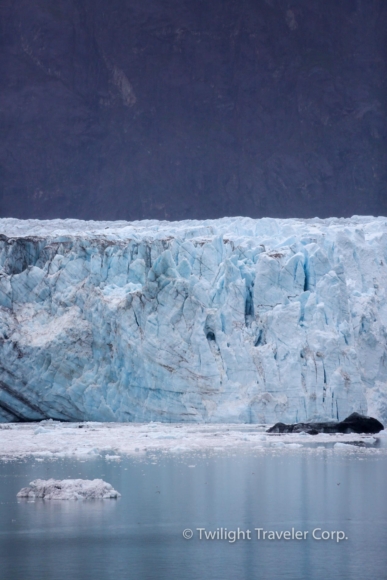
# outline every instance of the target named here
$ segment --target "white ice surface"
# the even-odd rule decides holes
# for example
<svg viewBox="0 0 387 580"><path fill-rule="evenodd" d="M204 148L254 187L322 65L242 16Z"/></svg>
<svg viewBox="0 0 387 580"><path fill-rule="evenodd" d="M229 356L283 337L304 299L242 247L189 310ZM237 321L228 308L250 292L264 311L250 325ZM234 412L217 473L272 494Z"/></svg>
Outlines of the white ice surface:
<svg viewBox="0 0 387 580"><path fill-rule="evenodd" d="M117 499L122 495L112 488L112 486L101 479L88 480L82 479L75 479L59 480L49 479L47 480L37 479L29 483L28 487L23 488L17 495L18 498L24 498L30 500L40 499L51 500L110 499Z"/></svg>
<svg viewBox="0 0 387 580"><path fill-rule="evenodd" d="M355 410L387 421L387 296L387 218L355 217L350 219L298 220L227 218L219 220L171 222L84 222L75 220L25 221L0 219L0 421L53 418L69 420L246 423L298 422L313 419L343 419Z"/></svg>
<svg viewBox="0 0 387 580"><path fill-rule="evenodd" d="M262 452L316 450L319 444L331 446L335 443L360 443L363 447L352 446L354 451L361 453L365 452L387 454L387 435L384 431L373 437L363 435L321 434L313 436L298 434L267 434L265 430L266 426L255 426L236 424L211 425L148 423L150 424L114 423L86 423L81 426L47 421L45 431L38 430L33 424L13 424L3 425L0 429L0 460L9 460L30 457L47 460L70 458L83 461L103 456L107 461L116 461L125 456L137 456L151 452L172 453L230 452L234 453L253 452ZM379 446L379 441L386 442L383 446Z"/></svg>

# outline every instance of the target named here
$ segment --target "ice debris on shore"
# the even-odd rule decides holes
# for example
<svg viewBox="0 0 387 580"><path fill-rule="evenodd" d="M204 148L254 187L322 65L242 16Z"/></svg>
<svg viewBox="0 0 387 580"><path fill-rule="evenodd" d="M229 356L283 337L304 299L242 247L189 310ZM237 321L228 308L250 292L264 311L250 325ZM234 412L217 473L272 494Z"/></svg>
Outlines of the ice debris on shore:
<svg viewBox="0 0 387 580"><path fill-rule="evenodd" d="M17 497L32 500L38 499L53 500L73 500L96 499L117 499L122 495L112 488L112 486L101 479L88 480L82 479L71 479L61 480L49 479L47 480L37 479L29 483L29 486L22 489L18 492Z"/></svg>
<svg viewBox="0 0 387 580"><path fill-rule="evenodd" d="M312 437L304 433L265 433L266 426L260 426L244 424L177 424L155 423L144 424L130 423L85 423L80 430L77 425L47 421L45 433L34 434L34 425L26 423L10 424L0 426L0 461L35 459L37 461L54 461L68 459L79 461L93 461L97 459L109 462L119 462L126 457L139 458L149 455L199 453L266 453L278 448L285 450L298 450L293 444L301 445L300 449L316 450L319 445L330 446L337 442L360 444L359 452L369 452L385 456L387 452L387 434L384 430L374 437L355 434L342 434L320 433Z"/></svg>
<svg viewBox="0 0 387 580"><path fill-rule="evenodd" d="M74 220L0 220L0 422L54 418L60 420L266 423L341 420L354 411L387 420L387 298L387 218L355 217L328 220L226 218L219 220L171 222L85 222Z"/></svg>

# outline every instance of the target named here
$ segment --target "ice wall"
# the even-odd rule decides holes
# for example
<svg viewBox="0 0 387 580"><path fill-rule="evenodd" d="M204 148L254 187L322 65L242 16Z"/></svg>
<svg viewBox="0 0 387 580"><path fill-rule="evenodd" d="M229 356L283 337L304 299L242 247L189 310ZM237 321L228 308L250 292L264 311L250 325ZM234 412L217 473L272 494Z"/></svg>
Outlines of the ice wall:
<svg viewBox="0 0 387 580"><path fill-rule="evenodd" d="M50 418L69 420L134 421L258 422L263 423L304 421L313 418L344 418L353 411L368 412L382 419L387 419L387 300L387 218L355 217L350 219L292 220L235 218L198 222L85 222L74 220L35 221L0 220L0 421Z"/></svg>

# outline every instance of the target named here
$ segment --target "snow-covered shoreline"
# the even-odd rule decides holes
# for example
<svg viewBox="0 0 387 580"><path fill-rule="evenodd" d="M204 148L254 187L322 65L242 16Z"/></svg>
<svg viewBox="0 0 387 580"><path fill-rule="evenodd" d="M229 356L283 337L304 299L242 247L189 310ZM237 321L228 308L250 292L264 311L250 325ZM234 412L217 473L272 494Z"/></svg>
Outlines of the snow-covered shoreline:
<svg viewBox="0 0 387 580"><path fill-rule="evenodd" d="M40 424L32 423L3 425L0 429L0 460L34 457L38 459L51 459L70 458L81 460L103 457L107 460L119 460L124 456L136 456L149 452L182 453L212 452L217 453L240 451L265 452L304 450L321 450L320 446L337 451L345 451L363 453L367 452L387 455L387 433L383 432L373 436L350 434L320 434L313 436L302 434L267 434L263 425L222 424L218 425L194 425L180 424L168 425L161 423L135 424L105 423L63 423L48 421Z"/></svg>

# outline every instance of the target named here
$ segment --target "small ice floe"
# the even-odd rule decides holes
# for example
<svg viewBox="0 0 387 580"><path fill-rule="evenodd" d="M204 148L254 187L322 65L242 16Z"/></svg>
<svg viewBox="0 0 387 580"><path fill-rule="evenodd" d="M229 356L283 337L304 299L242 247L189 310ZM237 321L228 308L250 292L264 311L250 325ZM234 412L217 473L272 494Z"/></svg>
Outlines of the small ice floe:
<svg viewBox="0 0 387 580"><path fill-rule="evenodd" d="M302 448L303 446L304 445L300 443L296 443L290 442L291 443L280 441L274 441L276 442L271 442L270 446L275 448L290 449Z"/></svg>
<svg viewBox="0 0 387 580"><path fill-rule="evenodd" d="M338 442L334 444L334 449L338 451L350 451L359 450L359 446L348 443Z"/></svg>
<svg viewBox="0 0 387 580"><path fill-rule="evenodd" d="M189 447L182 445L180 446L176 446L171 448L170 451L175 453L179 453L189 451Z"/></svg>
<svg viewBox="0 0 387 580"><path fill-rule="evenodd" d="M371 444L372 445L376 443L377 439L374 437L365 437L363 438L362 439L363 443L367 444Z"/></svg>
<svg viewBox="0 0 387 580"><path fill-rule="evenodd" d="M151 432L145 435L147 436L154 439L176 439L176 435L172 433L158 432Z"/></svg>
<svg viewBox="0 0 387 580"><path fill-rule="evenodd" d="M89 480L79 479L56 480L52 479L46 480L37 479L29 483L28 487L23 488L17 495L18 498L25 498L29 500L34 500L39 498L49 500L71 500L94 499L118 499L121 495L110 484L100 479Z"/></svg>
<svg viewBox="0 0 387 580"><path fill-rule="evenodd" d="M78 447L73 450L71 454L73 457L82 458L90 458L99 456L99 449L97 448L82 447Z"/></svg>
<svg viewBox="0 0 387 580"><path fill-rule="evenodd" d="M40 426L34 430L34 435L45 434L50 434L54 432L54 429L48 429L44 427Z"/></svg>
<svg viewBox="0 0 387 580"><path fill-rule="evenodd" d="M105 460L112 461L121 461L121 457L118 455L112 455L109 454L105 455Z"/></svg>
<svg viewBox="0 0 387 580"><path fill-rule="evenodd" d="M41 450L43 451L32 452L31 454L33 457L38 458L41 460L46 459L50 459L54 457L54 455L51 451L45 450Z"/></svg>

